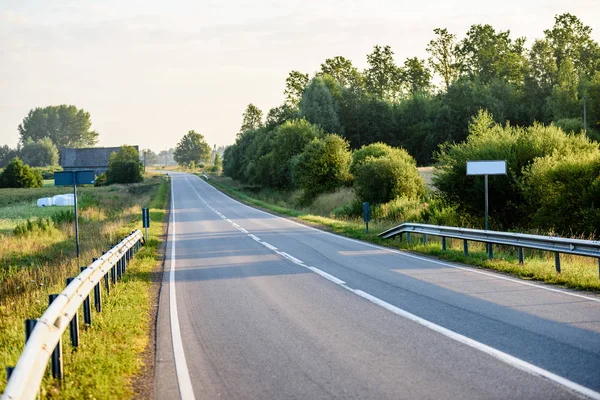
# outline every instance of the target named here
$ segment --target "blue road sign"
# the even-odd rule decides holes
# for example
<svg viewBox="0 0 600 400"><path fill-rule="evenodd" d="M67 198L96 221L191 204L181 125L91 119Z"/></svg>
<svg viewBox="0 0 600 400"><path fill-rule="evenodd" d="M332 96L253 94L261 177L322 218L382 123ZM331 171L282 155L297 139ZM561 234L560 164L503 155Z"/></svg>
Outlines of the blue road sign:
<svg viewBox="0 0 600 400"><path fill-rule="evenodd" d="M143 224L143 228L149 228L150 226L150 220L149 209L147 208L142 208L142 214Z"/></svg>
<svg viewBox="0 0 600 400"><path fill-rule="evenodd" d="M82 170L78 171L69 171L55 172L54 174L55 186L62 186L73 185L74 183L79 185L84 184L94 184L95 180L95 175L94 170ZM75 182L73 181L75 177Z"/></svg>

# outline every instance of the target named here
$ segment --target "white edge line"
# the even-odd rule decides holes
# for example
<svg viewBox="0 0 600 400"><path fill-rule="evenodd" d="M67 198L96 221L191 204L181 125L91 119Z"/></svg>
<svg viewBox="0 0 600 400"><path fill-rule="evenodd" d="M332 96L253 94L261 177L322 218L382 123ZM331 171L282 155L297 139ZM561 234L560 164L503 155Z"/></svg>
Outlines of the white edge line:
<svg viewBox="0 0 600 400"><path fill-rule="evenodd" d="M174 191L173 189L174 185L172 180L171 182L171 254L169 280L169 303L172 340L174 356L174 360L181 399L186 400L195 400L193 389L183 347L177 309L176 297L175 274L175 248L176 238L175 234Z"/></svg>
<svg viewBox="0 0 600 400"><path fill-rule="evenodd" d="M271 250L275 252L277 252L278 249L275 247L266 242L262 241L261 244Z"/></svg>
<svg viewBox="0 0 600 400"><path fill-rule="evenodd" d="M306 225L250 206L240 202L215 188L211 185L207 184L213 189L239 204L255 211L287 221L292 224L313 230L317 232L373 248L408 257L441 265L452 268L488 276L499 279L513 282L519 284L537 288L538 289L545 290L600 303L600 298L589 297L584 295L550 287L500 275L490 272L483 271L473 268L460 266L441 261L435 260L399 250L381 246L351 238L339 235Z"/></svg>
<svg viewBox="0 0 600 400"><path fill-rule="evenodd" d="M344 281L319 269L311 266L307 266L306 268L307 268L321 276L339 285L344 285L345 283Z"/></svg>
<svg viewBox="0 0 600 400"><path fill-rule="evenodd" d="M248 234L249 237L258 242L262 242L261 241L259 238L252 234Z"/></svg>

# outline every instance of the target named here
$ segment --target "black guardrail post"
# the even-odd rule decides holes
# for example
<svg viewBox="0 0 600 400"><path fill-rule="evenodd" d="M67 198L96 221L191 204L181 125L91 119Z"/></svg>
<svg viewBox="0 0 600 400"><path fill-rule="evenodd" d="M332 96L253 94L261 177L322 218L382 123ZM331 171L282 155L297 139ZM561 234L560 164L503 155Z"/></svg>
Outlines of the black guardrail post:
<svg viewBox="0 0 600 400"><path fill-rule="evenodd" d="M14 366L7 366L6 369L6 376L7 381L9 380L11 376L13 371L14 371Z"/></svg>
<svg viewBox="0 0 600 400"><path fill-rule="evenodd" d="M410 246L411 242L411 233L409 232L407 232L407 242Z"/></svg>
<svg viewBox="0 0 600 400"><path fill-rule="evenodd" d="M55 348L52 353L51 358L51 366L52 376L56 379L62 380L63 376L62 348L62 338L60 338ZM49 306L59 295L57 294L49 294Z"/></svg>
<svg viewBox="0 0 600 400"><path fill-rule="evenodd" d="M79 329L78 316L78 312L76 312L71 320L69 324L69 330L71 342L73 347L77 348L79 344ZM75 279L71 277L72 278L67 278L66 281L67 286Z"/></svg>
<svg viewBox="0 0 600 400"><path fill-rule="evenodd" d="M101 312L102 310L101 287L100 283L97 283L94 288L94 302L95 308L97 312Z"/></svg>
<svg viewBox="0 0 600 400"><path fill-rule="evenodd" d="M442 249L444 251L446 251L446 237L442 237L441 239Z"/></svg>
<svg viewBox="0 0 600 400"><path fill-rule="evenodd" d="M26 343L30 336L37 322L37 320L35 319L26 319L25 322L25 343Z"/></svg>
<svg viewBox="0 0 600 400"><path fill-rule="evenodd" d="M90 297L91 296L87 295L83 302L84 322L88 326L92 324L91 307ZM82 272L88 267L81 267L81 272Z"/></svg>
<svg viewBox="0 0 600 400"><path fill-rule="evenodd" d="M469 251L468 248L468 241L465 239L463 239L463 247L464 255L467 256L468 256Z"/></svg>
<svg viewBox="0 0 600 400"><path fill-rule="evenodd" d="M122 259L119 259L116 264L117 280L119 280L120 281L122 277Z"/></svg>
<svg viewBox="0 0 600 400"><path fill-rule="evenodd" d="M427 234L423 234L423 242L426 247L427 244Z"/></svg>
<svg viewBox="0 0 600 400"><path fill-rule="evenodd" d="M518 247L518 261L519 265L523 265L524 263L524 256L523 249L522 247Z"/></svg>
<svg viewBox="0 0 600 400"><path fill-rule="evenodd" d="M487 243L487 249L488 259L493 259L493 244L491 243Z"/></svg>
<svg viewBox="0 0 600 400"><path fill-rule="evenodd" d="M556 272L561 274L560 252L554 252L555 258L555 264Z"/></svg>
<svg viewBox="0 0 600 400"><path fill-rule="evenodd" d="M116 265L113 265L111 268L110 274L111 276L111 280L113 284L113 285L117 283L116 269Z"/></svg>
<svg viewBox="0 0 600 400"><path fill-rule="evenodd" d="M598 259L598 274L600 280L600 256Z"/></svg>

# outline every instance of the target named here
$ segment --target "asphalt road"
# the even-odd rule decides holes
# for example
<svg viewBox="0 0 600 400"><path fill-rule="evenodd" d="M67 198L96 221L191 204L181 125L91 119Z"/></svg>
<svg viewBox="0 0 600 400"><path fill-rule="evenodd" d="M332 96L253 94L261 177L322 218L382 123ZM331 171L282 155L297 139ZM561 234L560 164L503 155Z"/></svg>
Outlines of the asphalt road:
<svg viewBox="0 0 600 400"><path fill-rule="evenodd" d="M160 298L154 396L159 399L359 399L525 399L600 398L600 297L512 279L505 276L390 250L316 230L249 207L227 197L196 176L171 173L174 199L163 285Z"/></svg>

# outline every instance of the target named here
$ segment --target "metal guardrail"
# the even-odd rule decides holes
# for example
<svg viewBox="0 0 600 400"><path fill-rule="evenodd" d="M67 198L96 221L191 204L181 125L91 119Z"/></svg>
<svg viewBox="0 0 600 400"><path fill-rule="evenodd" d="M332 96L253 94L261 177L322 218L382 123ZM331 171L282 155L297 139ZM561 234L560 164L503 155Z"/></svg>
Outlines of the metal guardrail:
<svg viewBox="0 0 600 400"><path fill-rule="evenodd" d="M442 250L446 250L446 238L463 239L464 254L468 256L468 241L482 242L486 243L488 258L493 258L493 245L504 245L517 247L518 251L519 265L524 263L523 248L554 252L555 256L555 267L557 272L561 273L560 258L560 253L592 257L598 259L600 278L600 241L585 240L526 234L462 228L444 226L409 223L405 223L380 233L378 236L387 239L406 234L409 244L411 232L423 235L424 242L427 243L427 235L442 237Z"/></svg>
<svg viewBox="0 0 600 400"><path fill-rule="evenodd" d="M104 277L105 291L109 294L111 280L113 285L122 277L130 260L139 249L142 243L143 237L141 230L136 230L107 252L92 262L88 267L82 267L82 271L77 277L67 279L67 287L59 294L53 294L49 296L50 304L48 308L38 320L25 320L26 334L26 340L25 347L15 368L7 368L8 382L0 400L36 399L49 360L52 359L52 373L55 378L62 379L62 347L61 338L64 331L69 327L72 346L77 347L79 342L78 325L78 309L83 303L84 324L91 325L91 307L90 294L94 290L94 301L96 310L100 312L102 307L101 290L101 282Z"/></svg>

